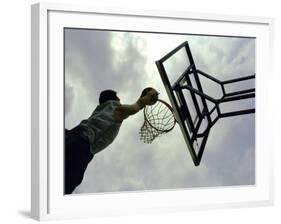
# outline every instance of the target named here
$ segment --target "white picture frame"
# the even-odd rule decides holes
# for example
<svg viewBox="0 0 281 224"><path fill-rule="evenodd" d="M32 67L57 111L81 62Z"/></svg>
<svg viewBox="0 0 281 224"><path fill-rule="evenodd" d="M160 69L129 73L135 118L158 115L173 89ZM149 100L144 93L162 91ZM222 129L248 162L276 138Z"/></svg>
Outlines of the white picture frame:
<svg viewBox="0 0 281 224"><path fill-rule="evenodd" d="M270 59L273 55L273 28L274 22L272 18L206 14L197 13L135 10L115 9L98 9L93 6L88 6L42 3L32 5L32 117L32 134L31 209L32 217L38 220L109 216L135 214L146 214L158 212L177 212L196 209L239 207L273 205L273 147L269 132L264 134L263 130L270 130L269 125L272 120L270 113L272 109L270 98L271 94L270 87L273 81L270 77L272 64ZM63 132L61 128L63 124L63 99L62 95L63 85L63 40L62 35L64 26L91 28L123 30L134 30L164 32L179 32L180 27L189 27L189 32L199 34L241 36L253 36L257 38L256 55L256 81L256 111L256 184L252 186L177 190L103 194L66 196L63 195L63 156ZM186 29L180 31L186 33Z"/></svg>

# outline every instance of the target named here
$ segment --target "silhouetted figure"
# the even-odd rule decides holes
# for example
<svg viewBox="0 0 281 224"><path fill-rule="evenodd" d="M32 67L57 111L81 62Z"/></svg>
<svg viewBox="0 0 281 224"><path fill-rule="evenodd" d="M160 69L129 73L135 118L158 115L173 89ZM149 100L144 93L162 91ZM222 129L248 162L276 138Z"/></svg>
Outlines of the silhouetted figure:
<svg viewBox="0 0 281 224"><path fill-rule="evenodd" d="M116 92L112 90L106 90L100 93L99 104L88 119L83 120L79 125L72 129L65 131L65 156L64 188L65 194L71 194L78 185L82 182L85 171L90 161L93 159L94 155L104 149L113 142L117 135L123 121L130 116L135 114L145 107L147 105L151 105L157 102L158 96L157 91L150 87L143 89L141 96L136 103L129 105L122 105Z"/></svg>

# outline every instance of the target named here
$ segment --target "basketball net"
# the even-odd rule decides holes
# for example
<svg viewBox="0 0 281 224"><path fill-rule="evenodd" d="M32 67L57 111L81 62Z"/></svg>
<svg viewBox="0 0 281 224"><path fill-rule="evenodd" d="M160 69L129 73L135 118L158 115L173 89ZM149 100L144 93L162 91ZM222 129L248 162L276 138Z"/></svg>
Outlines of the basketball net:
<svg viewBox="0 0 281 224"><path fill-rule="evenodd" d="M140 138L144 143L148 143L149 144L153 142L153 140L161 135L170 131L173 129L176 123L176 119L175 119L172 107L167 103L164 101L159 99L155 104L150 106L146 106L143 111L144 111L144 122L140 130L139 135L140 133Z"/></svg>

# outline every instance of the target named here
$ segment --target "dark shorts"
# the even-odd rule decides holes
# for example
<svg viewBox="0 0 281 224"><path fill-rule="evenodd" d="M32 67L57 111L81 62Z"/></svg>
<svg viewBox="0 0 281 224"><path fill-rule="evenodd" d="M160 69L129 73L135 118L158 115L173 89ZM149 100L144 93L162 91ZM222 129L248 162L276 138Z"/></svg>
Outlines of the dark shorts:
<svg viewBox="0 0 281 224"><path fill-rule="evenodd" d="M82 137L79 131L79 126L69 131L65 130L65 143L64 166L64 194L71 194L78 185L83 181L84 173L89 163L93 159L93 155L90 151L90 147L89 143L86 139Z"/></svg>

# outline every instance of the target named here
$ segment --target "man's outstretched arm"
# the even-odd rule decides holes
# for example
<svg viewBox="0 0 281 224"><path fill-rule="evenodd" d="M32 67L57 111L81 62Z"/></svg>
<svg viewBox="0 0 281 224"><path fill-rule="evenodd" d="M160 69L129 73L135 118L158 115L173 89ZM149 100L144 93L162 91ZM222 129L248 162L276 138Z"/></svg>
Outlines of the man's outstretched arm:
<svg viewBox="0 0 281 224"><path fill-rule="evenodd" d="M150 105L156 102L158 98L158 94L154 89L150 91L144 96L139 98L136 103L129 105L122 105L116 108L116 109L114 112L114 117L116 121L121 122L130 116L135 114L145 107L146 105Z"/></svg>

